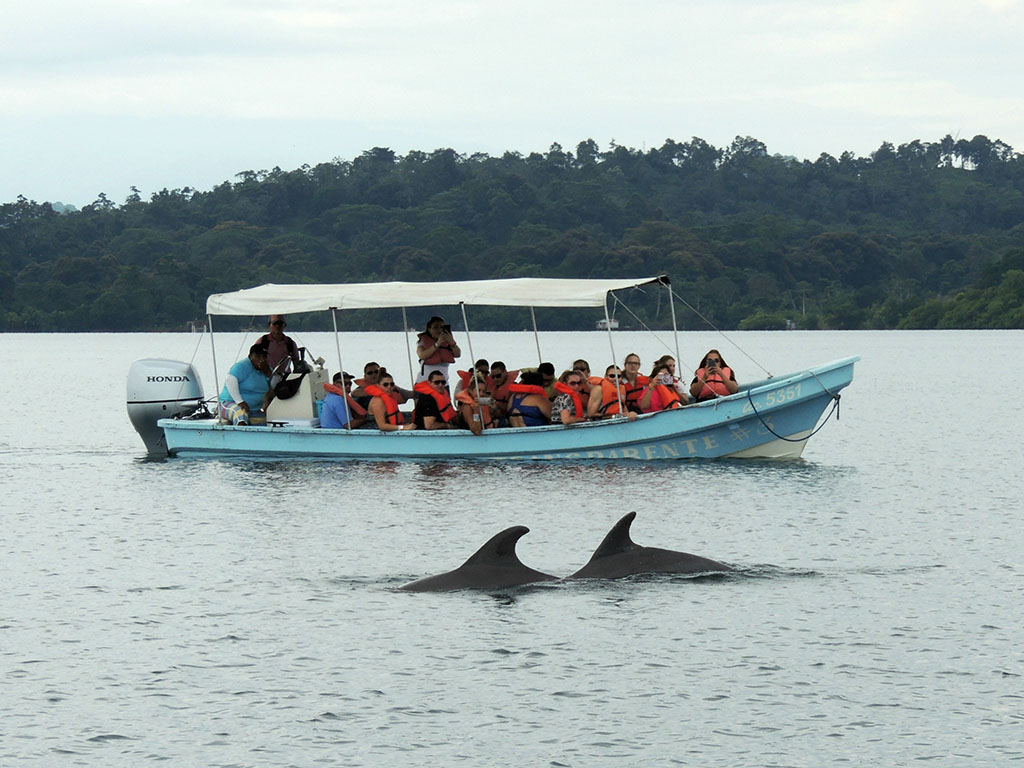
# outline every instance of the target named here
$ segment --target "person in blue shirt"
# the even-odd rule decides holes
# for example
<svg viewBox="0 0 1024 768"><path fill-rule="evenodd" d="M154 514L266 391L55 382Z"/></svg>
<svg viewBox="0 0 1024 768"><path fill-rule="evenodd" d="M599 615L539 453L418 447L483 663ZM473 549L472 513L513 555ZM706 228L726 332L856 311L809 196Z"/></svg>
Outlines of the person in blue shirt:
<svg viewBox="0 0 1024 768"><path fill-rule="evenodd" d="M353 399L350 394L353 378L350 373L335 373L331 386L323 385L327 393L324 399L320 419L320 428L337 429L355 429L363 426L367 419L366 410ZM346 408L346 399L348 403Z"/></svg>
<svg viewBox="0 0 1024 768"><path fill-rule="evenodd" d="M265 407L273 396L269 381L269 370L267 362L267 349L258 342L250 348L248 356L234 364L230 369L219 397L219 409L221 417L235 426L266 423Z"/></svg>

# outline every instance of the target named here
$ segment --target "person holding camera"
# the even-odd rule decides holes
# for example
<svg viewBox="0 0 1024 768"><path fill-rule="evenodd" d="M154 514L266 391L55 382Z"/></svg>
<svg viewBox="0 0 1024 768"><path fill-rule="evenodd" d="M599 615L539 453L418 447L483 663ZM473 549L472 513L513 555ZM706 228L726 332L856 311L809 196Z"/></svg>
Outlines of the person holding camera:
<svg viewBox="0 0 1024 768"><path fill-rule="evenodd" d="M450 364L461 356L461 351L451 333L451 326L446 324L443 318L436 316L430 318L426 326L426 330L417 336L417 356L421 363L420 370L415 383L420 383L428 380L432 372L439 372L444 376L445 382L449 380L448 372Z"/></svg>
<svg viewBox="0 0 1024 768"><path fill-rule="evenodd" d="M699 402L737 393L738 385L732 370L725 362L718 350L712 348L704 357L700 366L696 372L690 387L690 393Z"/></svg>
<svg viewBox="0 0 1024 768"><path fill-rule="evenodd" d="M689 402L689 398L685 393L681 394L676 389L673 375L668 365L662 361L653 366L646 389L638 402L642 413L649 413L681 407Z"/></svg>

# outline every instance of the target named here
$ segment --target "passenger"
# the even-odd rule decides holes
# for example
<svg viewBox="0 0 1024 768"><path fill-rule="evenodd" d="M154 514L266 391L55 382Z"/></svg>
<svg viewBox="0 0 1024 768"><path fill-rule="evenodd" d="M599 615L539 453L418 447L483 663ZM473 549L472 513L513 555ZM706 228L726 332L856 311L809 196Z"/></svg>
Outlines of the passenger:
<svg viewBox="0 0 1024 768"><path fill-rule="evenodd" d="M681 395L676 391L672 376L667 365L663 363L657 363L652 369L647 389L638 402L643 413L650 413L680 407L688 402L688 398L685 394Z"/></svg>
<svg viewBox="0 0 1024 768"><path fill-rule="evenodd" d="M367 410L354 400L350 394L353 378L351 374L339 372L334 375L332 383L323 385L327 394L324 399L320 419L320 428L335 429L357 429L363 426L367 420Z"/></svg>
<svg viewBox="0 0 1024 768"><path fill-rule="evenodd" d="M268 333L260 337L256 343L260 344L267 349L267 362L271 372L271 387L276 386L293 368L301 359L296 343L289 336L285 335L283 331L287 324L282 315L271 315L268 320Z"/></svg>
<svg viewBox="0 0 1024 768"><path fill-rule="evenodd" d="M469 384L473 377L473 373L481 374L485 377L488 375L490 366L486 359L478 359L474 365L473 371L468 371L458 370L459 382L456 387L456 393L463 391Z"/></svg>
<svg viewBox="0 0 1024 768"><path fill-rule="evenodd" d="M270 372L267 362L266 348L257 343L251 346L247 357L237 362L230 368L219 396L219 412L221 417L235 426L245 426L251 424L266 424L265 410L273 396L273 391L270 387Z"/></svg>
<svg viewBox="0 0 1024 768"><path fill-rule="evenodd" d="M510 384L509 389L511 393L508 410L509 416L509 425L513 427L534 426L546 425L550 422L551 408L551 402L542 386L543 376L537 372L526 372L521 374L519 384Z"/></svg>
<svg viewBox="0 0 1024 768"><path fill-rule="evenodd" d="M415 383L428 381L431 373L435 371L440 372L446 381L448 377L449 366L462 354L451 333L451 327L445 324L443 318L434 315L427 323L426 330L417 336L417 356L421 363L419 374L416 378Z"/></svg>
<svg viewBox="0 0 1024 768"><path fill-rule="evenodd" d="M542 362L536 368L532 367L528 367L520 369L520 374L533 373L538 373L542 377L540 386L544 388L549 400L553 400L557 393L553 387L556 381L555 374L555 370L553 364L549 362Z"/></svg>
<svg viewBox="0 0 1024 768"><path fill-rule="evenodd" d="M584 386L585 394L589 394L589 391L592 386L597 385L601 382L601 377L593 376L588 362L583 359L577 359L573 364L573 370L581 373L584 377L584 379L588 386Z"/></svg>
<svg viewBox="0 0 1024 768"><path fill-rule="evenodd" d="M508 387L515 381L519 374L518 370L508 371L505 362L495 361L491 364L490 375L487 381L487 388L491 394L491 402L492 416L498 426L508 426L508 407L511 394Z"/></svg>
<svg viewBox="0 0 1024 768"><path fill-rule="evenodd" d="M447 382L442 374L437 371L431 371L428 381L415 384L413 390L417 393L414 414L414 422L419 429L433 430L454 428L454 422L457 414L448 395Z"/></svg>
<svg viewBox="0 0 1024 768"><path fill-rule="evenodd" d="M625 357L622 382L625 387L625 396L627 410L640 413L639 400L644 393L648 383L648 378L639 373L641 363L640 358L636 353L630 353Z"/></svg>
<svg viewBox="0 0 1024 768"><path fill-rule="evenodd" d="M586 379L581 371L575 370L566 370L560 377L554 386L558 394L552 404L551 411L551 422L568 425L585 421L587 415L586 406L583 395L587 394Z"/></svg>
<svg viewBox="0 0 1024 768"><path fill-rule="evenodd" d="M588 408L588 419L595 420L609 418L620 415L621 409L620 401L625 403L625 387L620 367L612 365L606 369L605 376L599 384L591 386ZM635 420L637 414L627 409L626 415L630 421Z"/></svg>
<svg viewBox="0 0 1024 768"><path fill-rule="evenodd" d="M656 365L665 364L673 379L673 385L680 396L683 404L689 403L688 388L681 378L676 374L676 360L671 355L665 354L656 363Z"/></svg>
<svg viewBox="0 0 1024 768"><path fill-rule="evenodd" d="M733 371L725 362L718 350L712 349L704 357L690 386L690 392L698 402L737 393L738 387Z"/></svg>
<svg viewBox="0 0 1024 768"><path fill-rule="evenodd" d="M380 374L378 383L366 385L365 389L372 397L368 409L378 429L384 432L416 429L415 423L405 424L404 420L394 396L396 392L396 385L391 375L385 372Z"/></svg>
<svg viewBox="0 0 1024 768"><path fill-rule="evenodd" d="M471 430L474 435L480 435L486 429L491 429L495 426L492 417L489 394L486 385L486 376L478 372L475 378L471 379L468 386L456 394L455 399L457 403L459 418L461 425Z"/></svg>
<svg viewBox="0 0 1024 768"><path fill-rule="evenodd" d="M364 377L355 381L357 388L351 393L353 398L364 408L368 408L371 397L367 392L365 388L367 384L377 384L381 375L388 373L384 367L372 361L364 364ZM410 390L406 390L396 385L395 392L392 396L398 404L402 404L413 398L415 394Z"/></svg>

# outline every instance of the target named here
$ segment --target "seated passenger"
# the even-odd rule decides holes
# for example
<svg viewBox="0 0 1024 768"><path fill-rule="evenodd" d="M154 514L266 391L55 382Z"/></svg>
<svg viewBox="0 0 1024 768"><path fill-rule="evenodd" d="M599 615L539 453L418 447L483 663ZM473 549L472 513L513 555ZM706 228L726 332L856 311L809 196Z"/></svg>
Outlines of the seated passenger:
<svg viewBox="0 0 1024 768"><path fill-rule="evenodd" d="M491 394L491 404L492 416L498 426L508 426L508 405L510 396L509 385L514 383L519 374L518 370L508 371L503 361L495 361L491 364L490 373L487 382L487 388Z"/></svg>
<svg viewBox="0 0 1024 768"><path fill-rule="evenodd" d="M367 410L354 400L350 394L353 378L351 374L338 372L334 375L332 384L323 384L324 388L327 393L324 399L320 419L320 428L333 429L358 429L367 421Z"/></svg>
<svg viewBox="0 0 1024 768"><path fill-rule="evenodd" d="M486 387L486 376L478 372L476 377L470 380L468 386L456 394L455 400L458 407L459 421L462 426L472 431L474 435L480 435L486 429L492 429L494 425L491 414L489 393Z"/></svg>
<svg viewBox="0 0 1024 768"><path fill-rule="evenodd" d="M237 362L230 368L219 396L219 415L225 420L236 426L266 423L265 409L273 396L273 391L270 387L270 373L268 365L266 348L257 342L250 348L248 357Z"/></svg>
<svg viewBox="0 0 1024 768"><path fill-rule="evenodd" d="M718 350L712 349L704 357L695 375L690 387L691 394L699 402L737 393L738 386L732 369L728 367Z"/></svg>
<svg viewBox="0 0 1024 768"><path fill-rule="evenodd" d="M558 393L552 404L551 411L551 422L566 425L582 422L586 420L586 403L583 395L588 395L585 376L578 370L566 370L559 378L554 387Z"/></svg>
<svg viewBox="0 0 1024 768"><path fill-rule="evenodd" d="M674 379L667 365L663 363L656 363L652 369L646 390L638 401L642 413L650 413L680 407L690 401L685 394L681 395L675 390Z"/></svg>
<svg viewBox="0 0 1024 768"><path fill-rule="evenodd" d="M621 369L615 365L611 365L606 369L605 376L599 383L591 387L588 406L588 418L592 420L604 419L619 416L625 404L626 391L622 378ZM635 420L636 416L634 412L627 409L626 414L630 421Z"/></svg>
<svg viewBox="0 0 1024 768"><path fill-rule="evenodd" d="M417 394L414 415L414 422L417 428L426 430L451 429L455 426L454 422L457 414L451 403L447 388L447 383L442 372L432 370L427 381L418 383L414 386L414 390Z"/></svg>
<svg viewBox="0 0 1024 768"><path fill-rule="evenodd" d="M689 403L688 389L684 382L676 373L676 359L670 355L666 354L661 357L656 363L656 365L664 364L667 368L673 379L673 383L674 387L681 397L681 401L685 404Z"/></svg>
<svg viewBox="0 0 1024 768"><path fill-rule="evenodd" d="M640 412L639 399L643 394L648 383L648 378L639 373L641 362L640 358L636 353L631 353L626 356L624 363L624 371L621 378L621 382L625 389L625 398L627 410Z"/></svg>
<svg viewBox="0 0 1024 768"><path fill-rule="evenodd" d="M537 372L541 377L541 381L540 385L544 388L549 400L553 400L557 393L554 388L555 380L556 382L554 365L549 362L542 362L535 368L523 368L519 370L521 374Z"/></svg>
<svg viewBox="0 0 1024 768"><path fill-rule="evenodd" d="M486 359L478 359L474 365L474 369L471 371L458 370L459 382L456 387L456 393L463 391L471 382L474 373L480 374L481 373L485 378L488 374L490 366Z"/></svg>
<svg viewBox="0 0 1024 768"><path fill-rule="evenodd" d="M547 425L550 421L551 403L543 386L543 376L537 372L525 372L520 375L521 384L509 384L510 396L508 410L510 426L515 427Z"/></svg>
<svg viewBox="0 0 1024 768"><path fill-rule="evenodd" d="M415 429L415 424L405 424L404 419L399 410L395 397L397 387L391 375L383 372L379 377L378 384L367 384L364 388L371 398L368 409L378 429L385 432Z"/></svg>
<svg viewBox="0 0 1024 768"><path fill-rule="evenodd" d="M371 397L366 390L366 385L376 384L382 375L387 374L387 369L372 360L364 365L364 378L355 380L356 388L351 394L354 399L365 408L368 408ZM396 383L395 391L392 397L397 403L401 404L406 402L414 397L413 392L399 387Z"/></svg>

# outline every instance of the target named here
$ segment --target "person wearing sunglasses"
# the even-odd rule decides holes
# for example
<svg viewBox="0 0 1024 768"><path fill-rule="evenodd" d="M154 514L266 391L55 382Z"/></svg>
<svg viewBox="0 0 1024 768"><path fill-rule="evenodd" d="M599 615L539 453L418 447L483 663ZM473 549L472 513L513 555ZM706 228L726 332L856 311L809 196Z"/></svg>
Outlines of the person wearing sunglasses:
<svg viewBox="0 0 1024 768"><path fill-rule="evenodd" d="M557 393L551 408L551 423L560 423L566 426L585 421L587 412L586 408L589 397L589 385L581 372L576 370L568 370L563 372L554 386Z"/></svg>
<svg viewBox="0 0 1024 768"><path fill-rule="evenodd" d="M370 384L365 387L366 391L372 396L368 409L378 429L385 432L417 429L415 423L405 424L403 415L399 410L395 397L397 393L397 387L392 376L386 372L381 374L377 384Z"/></svg>
<svg viewBox="0 0 1024 768"><path fill-rule="evenodd" d="M732 370L726 363L717 349L711 349L706 354L696 372L690 387L690 393L699 402L737 393L738 385Z"/></svg>
<svg viewBox="0 0 1024 768"><path fill-rule="evenodd" d="M604 378L597 384L591 387L587 411L589 420L597 420L619 416L626 401L625 379L621 369L616 365L610 365L606 370ZM626 416L631 421L636 420L636 413L626 408Z"/></svg>
<svg viewBox="0 0 1024 768"><path fill-rule="evenodd" d="M446 378L440 373L435 371L431 373L427 381L414 384L414 390L416 394L416 403L414 411L414 422L418 428L427 430L450 429L454 428L454 422L457 415L448 393Z"/></svg>

